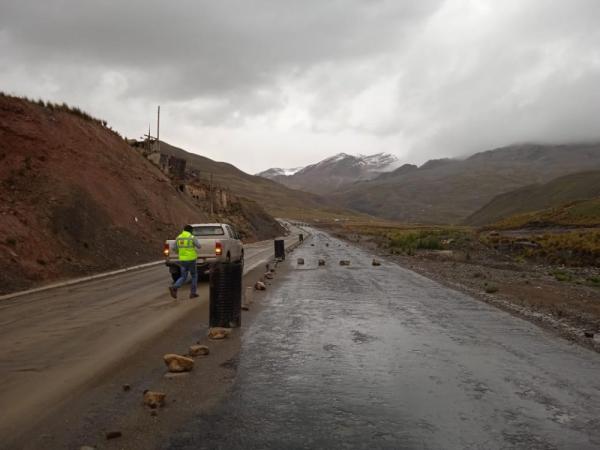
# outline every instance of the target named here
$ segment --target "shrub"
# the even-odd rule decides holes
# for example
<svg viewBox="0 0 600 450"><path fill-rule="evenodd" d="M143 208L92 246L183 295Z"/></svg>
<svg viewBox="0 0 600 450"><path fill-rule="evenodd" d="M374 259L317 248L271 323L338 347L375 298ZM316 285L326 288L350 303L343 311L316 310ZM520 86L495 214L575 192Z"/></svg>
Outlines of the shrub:
<svg viewBox="0 0 600 450"><path fill-rule="evenodd" d="M485 292L489 294L492 294L498 292L498 287L494 285L489 285L485 287Z"/></svg>
<svg viewBox="0 0 600 450"><path fill-rule="evenodd" d="M565 282L566 281L572 281L572 279L573 279L571 274L567 272L559 270L555 270L557 271L552 272L552 274L557 281Z"/></svg>

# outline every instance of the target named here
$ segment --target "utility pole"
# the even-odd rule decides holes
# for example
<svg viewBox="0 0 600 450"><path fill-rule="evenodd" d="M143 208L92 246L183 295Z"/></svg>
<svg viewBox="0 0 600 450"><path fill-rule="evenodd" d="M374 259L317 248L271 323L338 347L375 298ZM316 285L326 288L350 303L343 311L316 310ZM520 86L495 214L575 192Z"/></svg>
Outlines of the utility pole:
<svg viewBox="0 0 600 450"><path fill-rule="evenodd" d="M210 182L209 186L210 198L210 211L211 217L213 214L213 201L214 197L213 192L213 175L211 171L210 176Z"/></svg>
<svg viewBox="0 0 600 450"><path fill-rule="evenodd" d="M157 119L157 150L160 154L160 105L158 106Z"/></svg>

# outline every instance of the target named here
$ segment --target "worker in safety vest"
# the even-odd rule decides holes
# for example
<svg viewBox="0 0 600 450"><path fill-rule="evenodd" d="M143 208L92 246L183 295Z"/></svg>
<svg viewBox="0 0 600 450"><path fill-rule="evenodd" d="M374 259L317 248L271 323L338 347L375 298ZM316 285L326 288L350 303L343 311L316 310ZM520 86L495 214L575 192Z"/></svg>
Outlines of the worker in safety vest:
<svg viewBox="0 0 600 450"><path fill-rule="evenodd" d="M181 272L179 279L169 288L170 293L173 298L177 299L177 292L186 280L189 272L191 276L192 282L190 294L190 298L194 298L198 297L197 290L197 282L198 278L197 269L197 254L196 249L201 247L199 241L192 233L193 229L191 225L186 225L183 232L176 238L176 247L178 251L179 261Z"/></svg>

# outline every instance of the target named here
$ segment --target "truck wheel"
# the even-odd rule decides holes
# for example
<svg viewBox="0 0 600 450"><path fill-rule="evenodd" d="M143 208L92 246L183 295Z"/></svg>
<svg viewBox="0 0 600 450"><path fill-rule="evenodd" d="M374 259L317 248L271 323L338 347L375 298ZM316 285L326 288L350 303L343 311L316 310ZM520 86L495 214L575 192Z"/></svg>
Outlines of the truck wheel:
<svg viewBox="0 0 600 450"><path fill-rule="evenodd" d="M227 253L226 260L227 263L230 263L231 261L231 254L229 253Z"/></svg>

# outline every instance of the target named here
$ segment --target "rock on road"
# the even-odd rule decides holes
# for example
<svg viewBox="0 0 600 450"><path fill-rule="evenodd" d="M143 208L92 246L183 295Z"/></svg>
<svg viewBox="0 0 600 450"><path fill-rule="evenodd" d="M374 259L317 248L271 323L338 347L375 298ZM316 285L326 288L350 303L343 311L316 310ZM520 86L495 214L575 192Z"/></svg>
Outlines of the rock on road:
<svg viewBox="0 0 600 450"><path fill-rule="evenodd" d="M163 264L73 285L42 291L0 301L0 425L0 448L4 448L6 440L30 432L37 420L46 417L60 404L86 390L88 383L110 375L110 369L114 367L144 342L156 336L190 314L197 314L198 308L205 307L208 302L208 283L199 284L200 299L189 300L187 286L180 291L180 300L174 301L166 291L171 279L167 269ZM273 241L265 241L246 245L245 272L273 257ZM296 227L286 241L286 247L298 240Z"/></svg>
<svg viewBox="0 0 600 450"><path fill-rule="evenodd" d="M537 449L600 449L600 355L570 343L529 323L386 261L379 267L371 267L372 255L318 232L310 241L295 252L289 273L264 297L264 310L243 336L236 381L228 398L209 414L200 414L157 448L184 449L209 448L315 448L498 449L502 448ZM349 267L339 266L341 258L352 261ZM304 258L305 265L296 265L296 258ZM326 266L318 267L319 258L326 260Z"/></svg>

